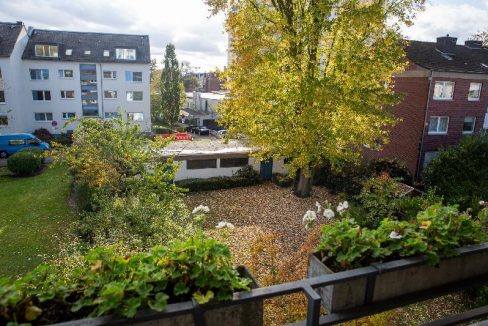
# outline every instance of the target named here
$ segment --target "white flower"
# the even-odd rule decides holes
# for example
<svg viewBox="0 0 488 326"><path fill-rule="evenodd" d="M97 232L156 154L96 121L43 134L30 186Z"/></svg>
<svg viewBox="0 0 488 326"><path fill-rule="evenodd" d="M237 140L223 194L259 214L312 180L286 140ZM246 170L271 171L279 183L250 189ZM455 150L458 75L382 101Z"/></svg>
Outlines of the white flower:
<svg viewBox="0 0 488 326"><path fill-rule="evenodd" d="M341 203L337 206L336 210L339 214L340 213L344 210L346 209L342 206L342 203Z"/></svg>
<svg viewBox="0 0 488 326"><path fill-rule="evenodd" d="M322 207L321 205L317 200L315 204L317 208L317 214L321 214L320 213Z"/></svg>
<svg viewBox="0 0 488 326"><path fill-rule="evenodd" d="M306 230L310 229L313 225L317 218L317 215L315 211L308 210L303 217L302 221L304 226Z"/></svg>
<svg viewBox="0 0 488 326"><path fill-rule="evenodd" d="M390 238L395 239L401 239L404 237L395 231L392 231L389 236Z"/></svg>
<svg viewBox="0 0 488 326"><path fill-rule="evenodd" d="M345 210L349 208L349 205L347 201L345 201L340 203L339 203L336 209L338 213L342 213Z"/></svg>
<svg viewBox="0 0 488 326"><path fill-rule="evenodd" d="M216 226L217 230L218 229L226 228L233 229L236 227L233 224L225 221L223 221L219 222Z"/></svg>
<svg viewBox="0 0 488 326"><path fill-rule="evenodd" d="M327 218L328 219L330 219L334 217L335 215L334 211L331 209L325 209L323 213L323 216Z"/></svg>
<svg viewBox="0 0 488 326"><path fill-rule="evenodd" d="M195 207L192 212L192 214L204 213L208 213L210 210L208 206L200 205L196 207Z"/></svg>
<svg viewBox="0 0 488 326"><path fill-rule="evenodd" d="M479 205L483 206L484 204L485 206L485 201L481 200L480 202L479 200Z"/></svg>
<svg viewBox="0 0 488 326"><path fill-rule="evenodd" d="M347 201L344 201L342 204L343 208L345 209L349 208L349 205Z"/></svg>

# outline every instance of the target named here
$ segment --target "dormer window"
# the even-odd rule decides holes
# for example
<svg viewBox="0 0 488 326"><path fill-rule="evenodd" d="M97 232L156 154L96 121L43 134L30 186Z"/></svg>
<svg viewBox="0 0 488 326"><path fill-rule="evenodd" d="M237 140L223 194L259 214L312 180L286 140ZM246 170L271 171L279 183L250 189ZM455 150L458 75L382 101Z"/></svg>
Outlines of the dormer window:
<svg viewBox="0 0 488 326"><path fill-rule="evenodd" d="M110 51L108 50L104 50L103 55L105 57L109 57L110 55Z"/></svg>
<svg viewBox="0 0 488 326"><path fill-rule="evenodd" d="M65 53L67 56L71 56L72 54L72 49L66 49Z"/></svg>
<svg viewBox="0 0 488 326"><path fill-rule="evenodd" d="M36 46L35 44L35 55L39 57L58 57L58 46L52 45L41 45L37 44Z"/></svg>
<svg viewBox="0 0 488 326"><path fill-rule="evenodd" d="M136 49L125 49L117 48L116 51L116 59L123 60L136 60Z"/></svg>
<svg viewBox="0 0 488 326"><path fill-rule="evenodd" d="M84 55L88 55L86 56L91 55L91 51L89 50L85 50L84 53Z"/></svg>

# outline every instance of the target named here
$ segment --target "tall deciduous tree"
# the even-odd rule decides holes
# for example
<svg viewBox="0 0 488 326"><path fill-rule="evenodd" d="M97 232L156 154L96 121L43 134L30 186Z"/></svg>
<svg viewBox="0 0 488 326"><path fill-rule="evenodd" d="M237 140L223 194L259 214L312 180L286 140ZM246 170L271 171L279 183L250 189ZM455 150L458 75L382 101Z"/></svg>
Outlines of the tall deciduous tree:
<svg viewBox="0 0 488 326"><path fill-rule="evenodd" d="M475 40L479 40L483 42L483 46L486 47L488 46L488 31L482 31L484 32L479 32L473 35L473 37Z"/></svg>
<svg viewBox="0 0 488 326"><path fill-rule="evenodd" d="M171 125L177 122L182 101L181 96L181 84L182 84L179 64L176 56L174 44L168 44L166 47L165 57L162 64L164 65L161 76L161 110L160 114L161 114L165 123Z"/></svg>
<svg viewBox="0 0 488 326"><path fill-rule="evenodd" d="M392 74L402 71L405 65L404 54L405 43L399 32L400 24L409 23L416 11L422 7L424 0L206 0L214 14L224 10L227 14L226 26L229 33L233 59L225 74L226 86L231 92L219 108L220 122L228 127L229 133L245 133L257 149L257 156L262 159L282 157L288 158L291 173L299 173L299 182L294 192L299 196L308 196L311 188L311 176L314 169L327 161L336 165L345 160L358 161L364 146L375 147L386 142L388 133L385 127L393 125L395 120L388 110L399 101L393 90Z"/></svg>

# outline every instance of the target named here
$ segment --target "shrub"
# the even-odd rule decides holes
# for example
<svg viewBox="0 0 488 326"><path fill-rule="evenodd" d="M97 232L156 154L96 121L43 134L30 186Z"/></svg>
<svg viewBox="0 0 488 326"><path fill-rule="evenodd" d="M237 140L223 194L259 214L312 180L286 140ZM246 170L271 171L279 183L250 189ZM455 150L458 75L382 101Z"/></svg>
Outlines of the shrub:
<svg viewBox="0 0 488 326"><path fill-rule="evenodd" d="M14 324L32 323L39 325L48 324L82 318L112 314L124 317L132 317L140 310L149 308L156 311L163 311L169 302L180 302L193 299L201 305L212 299L219 301L230 300L234 292L249 289L250 280L239 276L237 270L232 267L229 248L212 239L206 239L202 236L196 236L186 241L177 241L168 246L158 246L149 251L131 256L119 255L113 249L100 247L91 251L84 257L82 265L71 272L65 280L56 269L50 266L41 266L18 281L12 281L8 279L0 279L0 324Z"/></svg>
<svg viewBox="0 0 488 326"><path fill-rule="evenodd" d="M354 165L350 163L345 163L341 166L337 167L327 164L323 167L317 170L314 176L313 181L314 184L324 186L333 193L344 193L348 196L355 196L359 194L361 190L363 182L371 175L368 167L366 164L362 163L358 165Z"/></svg>
<svg viewBox="0 0 488 326"><path fill-rule="evenodd" d="M188 179L177 181L176 184L179 187L186 189L190 192L206 191L226 189L241 187L252 186L260 183L260 179L252 179L236 176L231 177L214 177L206 179Z"/></svg>
<svg viewBox="0 0 488 326"><path fill-rule="evenodd" d="M488 198L488 164L488 135L473 136L465 137L458 146L454 146L440 151L437 157L432 160L424 170L423 175L426 187L434 190L438 195L443 196L446 202L452 204L459 204L461 209L465 209L476 206L479 200L484 200Z"/></svg>
<svg viewBox="0 0 488 326"><path fill-rule="evenodd" d="M435 265L439 262L439 255L450 256L455 254L454 249L464 246L479 243L487 240L487 235L482 229L469 215L459 212L455 206L444 207L438 204L430 207L418 214L416 220L411 222L385 219L381 221L377 229L362 228L352 219L346 217L331 225L325 225L322 230L320 241L317 251L322 255L323 260L332 268L337 271L366 266L372 263L417 255L427 255L428 263Z"/></svg>
<svg viewBox="0 0 488 326"><path fill-rule="evenodd" d="M402 190L401 185L387 175L385 174L378 177L374 177L369 179L363 183L363 187L360 194L355 198L362 209L359 214L355 216L355 218L358 224L363 227L374 228L378 227L380 221L386 218L393 218L398 209L399 201Z"/></svg>
<svg viewBox="0 0 488 326"><path fill-rule="evenodd" d="M34 131L33 134L42 141L47 142L49 142L53 139L53 135L47 129L43 128L39 128Z"/></svg>
<svg viewBox="0 0 488 326"><path fill-rule="evenodd" d="M260 176L258 172L250 165L246 165L240 169L235 173L235 176L239 178L244 178L252 180L259 180L260 178Z"/></svg>
<svg viewBox="0 0 488 326"><path fill-rule="evenodd" d="M63 133L54 139L55 142L59 144L64 146L68 146L72 144L73 142L72 136L71 134Z"/></svg>
<svg viewBox="0 0 488 326"><path fill-rule="evenodd" d="M280 187L284 188L292 186L294 181L293 178L289 177L288 175L278 174L273 174L273 176L272 181L277 185Z"/></svg>
<svg viewBox="0 0 488 326"><path fill-rule="evenodd" d="M378 159L370 161L370 168L372 174L378 176L382 174L388 174L392 178L397 179L402 182L411 185L413 184L413 178L410 170L405 162L395 158L393 159Z"/></svg>
<svg viewBox="0 0 488 326"><path fill-rule="evenodd" d="M11 156L7 160L7 167L14 175L19 176L30 176L34 174L39 171L42 165L42 154L36 153L36 150L30 150L19 151Z"/></svg>

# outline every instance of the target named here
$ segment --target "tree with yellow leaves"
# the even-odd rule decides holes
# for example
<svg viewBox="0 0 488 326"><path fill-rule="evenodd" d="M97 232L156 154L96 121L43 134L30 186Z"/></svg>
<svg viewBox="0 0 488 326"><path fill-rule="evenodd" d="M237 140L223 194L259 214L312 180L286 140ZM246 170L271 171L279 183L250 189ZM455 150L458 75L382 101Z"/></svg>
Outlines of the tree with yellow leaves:
<svg viewBox="0 0 488 326"><path fill-rule="evenodd" d="M226 88L230 90L229 96L219 108L220 123L228 127L229 134L244 133L257 150L256 155L262 159L284 157L288 158L291 174L299 173L299 182L294 192L299 196L308 196L311 188L311 177L313 170L326 162L337 165L346 160L358 161L365 146L372 148L378 148L387 141L387 128L396 122L390 111L400 98L394 93L392 75L402 71L405 66L404 50L405 42L399 32L400 24L410 24L415 12L423 7L423 0L205 0L214 14L223 11L227 14L226 27L229 33L232 62L225 74Z"/></svg>

